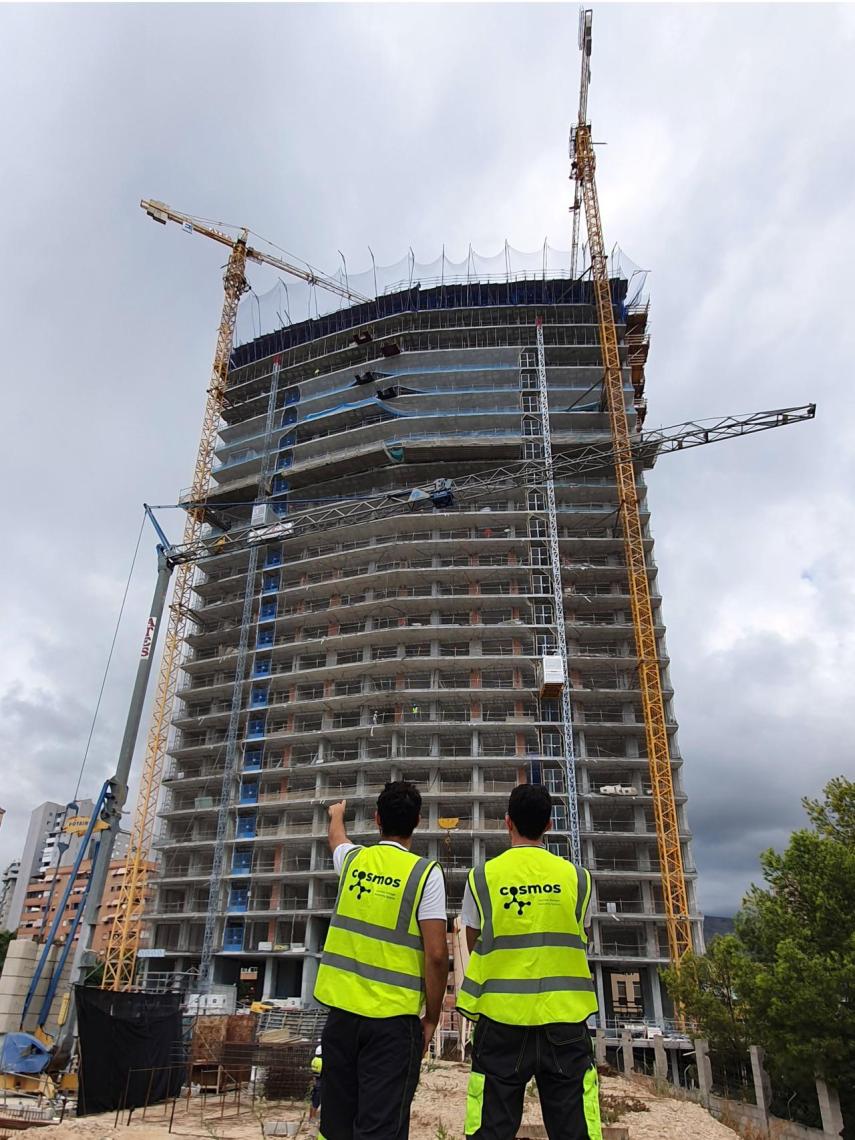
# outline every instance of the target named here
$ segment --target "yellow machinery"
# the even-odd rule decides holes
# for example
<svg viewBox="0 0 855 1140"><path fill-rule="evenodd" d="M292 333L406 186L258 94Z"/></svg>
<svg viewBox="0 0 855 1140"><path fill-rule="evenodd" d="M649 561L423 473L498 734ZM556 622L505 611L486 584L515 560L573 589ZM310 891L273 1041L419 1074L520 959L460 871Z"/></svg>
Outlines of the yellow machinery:
<svg viewBox="0 0 855 1140"><path fill-rule="evenodd" d="M580 47L582 51L582 74L578 121L573 131L573 157L578 203L580 195L584 208L598 318L604 373L604 392L613 441L615 469L641 689L670 958L676 964L692 946L688 904L661 681L661 675L628 419L625 406L617 335L595 176L596 163L590 125L587 119L587 94L590 77L591 32L591 10L584 10L580 17ZM578 239L578 224L574 225L574 241Z"/></svg>

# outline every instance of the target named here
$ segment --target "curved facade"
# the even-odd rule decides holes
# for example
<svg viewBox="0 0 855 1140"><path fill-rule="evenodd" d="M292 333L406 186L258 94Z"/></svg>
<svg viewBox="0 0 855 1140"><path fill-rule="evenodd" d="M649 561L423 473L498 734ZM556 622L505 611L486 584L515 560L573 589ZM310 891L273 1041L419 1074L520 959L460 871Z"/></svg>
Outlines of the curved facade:
<svg viewBox="0 0 855 1140"><path fill-rule="evenodd" d="M414 849L439 859L446 871L451 915L458 911L468 868L505 848L503 817L509 791L520 780L543 779L560 798L564 792L559 704L540 699L537 663L555 644L543 489L519 486L439 509L401 509L370 520L260 545L253 577L244 679L235 682L250 553L211 558L196 584L195 631L189 636L162 814L161 870L150 920L150 946L166 953L165 966L188 970L199 960L233 701L240 707L235 776L226 783L229 820L217 933L216 981L235 981L240 964L259 968L258 992L308 1002L337 886L326 844L326 802L345 797L352 838L372 839L374 802L386 779L405 776L421 787L425 808ZM546 281L409 290L265 337L235 351L209 506L216 520L247 520L261 481L282 518L309 503L414 488L539 455L536 376L532 366L537 315L544 319L552 446L556 458L609 433L601 405L601 368L595 307L587 283ZM656 972L667 960L667 947L632 625L613 473L608 469L556 485L583 857L595 876L592 956L605 1018L663 1017ZM643 410L644 313L623 310L624 281L613 282L625 370L626 401L632 416ZM690 900L694 878L664 642L659 641ZM556 807L551 846L569 855L567 809ZM648 538L653 606L660 613L652 540ZM271 383L276 383L274 428L266 432Z"/></svg>

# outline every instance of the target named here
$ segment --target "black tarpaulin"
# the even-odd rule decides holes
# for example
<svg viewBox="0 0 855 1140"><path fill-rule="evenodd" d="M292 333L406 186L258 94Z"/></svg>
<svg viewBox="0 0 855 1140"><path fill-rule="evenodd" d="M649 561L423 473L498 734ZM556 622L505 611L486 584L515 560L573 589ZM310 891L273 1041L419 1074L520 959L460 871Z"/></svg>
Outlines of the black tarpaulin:
<svg viewBox="0 0 855 1140"><path fill-rule="evenodd" d="M159 1102L178 1094L183 1082L185 1069L178 1063L182 1033L180 998L175 994L118 993L77 985L75 992L80 1050L78 1116Z"/></svg>

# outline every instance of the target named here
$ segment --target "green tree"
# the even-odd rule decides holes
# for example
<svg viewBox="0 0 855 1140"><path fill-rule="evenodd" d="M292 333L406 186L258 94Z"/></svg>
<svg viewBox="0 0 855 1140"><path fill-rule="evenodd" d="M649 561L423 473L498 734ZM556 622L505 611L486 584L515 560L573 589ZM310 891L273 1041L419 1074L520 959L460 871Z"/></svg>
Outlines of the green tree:
<svg viewBox="0 0 855 1140"><path fill-rule="evenodd" d="M825 787L823 801L802 801L813 826L793 833L783 854L768 850L760 857L766 888L751 887L736 922L736 935L747 953L738 988L748 1010L751 1030L774 1058L776 1069L794 1085L811 1086L818 1075L845 1092L855 1071L855 829L855 783L838 776Z"/></svg>
<svg viewBox="0 0 855 1140"><path fill-rule="evenodd" d="M697 1026L701 1035L709 1040L712 1052L726 1064L743 1062L749 1043L744 1003L739 995L738 981L744 966L745 952L738 938L733 935L716 937L710 944L706 955L687 954L678 969L672 968L662 972L666 986L675 1004L682 1010L687 1021Z"/></svg>
<svg viewBox="0 0 855 1140"><path fill-rule="evenodd" d="M774 1084L800 1094L804 1104L815 1104L814 1082L817 1075L839 1088L850 1136L855 1125L855 1094L852 1090L855 1054L855 783L839 776L826 784L823 800L802 800L812 827L794 831L784 852L765 851L760 858L765 886L751 886L736 921L736 934L714 940L703 958L688 957L678 971L670 970L663 974L670 993L698 1028L726 1058L752 1041L765 1047Z"/></svg>

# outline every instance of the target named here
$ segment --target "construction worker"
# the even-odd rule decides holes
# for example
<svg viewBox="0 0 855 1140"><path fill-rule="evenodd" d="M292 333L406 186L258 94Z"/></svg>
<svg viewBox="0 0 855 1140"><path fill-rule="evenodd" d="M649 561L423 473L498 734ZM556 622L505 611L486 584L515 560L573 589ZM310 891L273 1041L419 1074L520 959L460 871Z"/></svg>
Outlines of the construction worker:
<svg viewBox="0 0 855 1140"><path fill-rule="evenodd" d="M590 873L547 851L543 838L551 826L552 799L544 786L523 784L512 790L505 819L511 848L470 872L461 915L471 956L457 998L457 1010L476 1023L472 1047L472 1068L468 1088L465 1133L472 1140L514 1140L521 1122L527 1083L535 1078L549 1140L602 1140L598 1096L598 1081L586 1019L598 1009L586 955L585 918L591 891Z"/></svg>
<svg viewBox="0 0 855 1140"><path fill-rule="evenodd" d="M339 880L338 894L316 980L314 998L331 1008L322 1036L324 1067L320 1135L325 1140L404 1140L408 1137L410 1106L419 1079L420 1065L438 1024L447 982L448 961L445 883L439 864L410 852L412 834L420 820L421 796L415 784L402 780L386 784L379 797L374 818L382 839L372 847L351 844L344 828L345 801L329 806L329 842Z"/></svg>
<svg viewBox="0 0 855 1140"><path fill-rule="evenodd" d="M322 1052L322 1046L316 1046L314 1055L311 1062L311 1071L313 1075L313 1081L312 1085L309 1118L310 1123L315 1121L318 1117L321 1101L321 1085L323 1065Z"/></svg>

